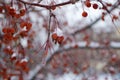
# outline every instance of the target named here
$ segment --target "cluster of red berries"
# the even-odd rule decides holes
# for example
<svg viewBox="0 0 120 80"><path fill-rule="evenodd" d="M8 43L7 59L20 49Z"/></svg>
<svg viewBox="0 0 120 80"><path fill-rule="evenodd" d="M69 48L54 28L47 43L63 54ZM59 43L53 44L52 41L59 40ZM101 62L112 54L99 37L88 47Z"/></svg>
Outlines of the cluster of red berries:
<svg viewBox="0 0 120 80"><path fill-rule="evenodd" d="M27 22L21 22L20 25L21 29L22 28L26 27L26 31L29 31L31 29L32 25L31 23Z"/></svg>
<svg viewBox="0 0 120 80"><path fill-rule="evenodd" d="M12 41L13 40L14 40L13 34L15 33L15 29L14 28L6 27L2 29L3 34L4 33L3 37L3 41L4 43L8 43Z"/></svg>
<svg viewBox="0 0 120 80"><path fill-rule="evenodd" d="M21 31L20 34L22 37L28 36L28 32L31 30L32 24L28 22L21 22L20 25L21 29L24 29L25 27L25 30Z"/></svg>
<svg viewBox="0 0 120 80"><path fill-rule="evenodd" d="M89 8L91 7L91 2L88 0L85 1L85 6ZM85 11L83 11L82 14L83 17L87 17L88 15L89 14ZM93 9L98 9L98 4L94 3L95 4L92 4Z"/></svg>
<svg viewBox="0 0 120 80"><path fill-rule="evenodd" d="M13 28L6 27L2 29L2 32L6 34L14 34L15 33L15 29Z"/></svg>
<svg viewBox="0 0 120 80"><path fill-rule="evenodd" d="M24 10L26 9L21 9L19 13L16 13L16 10L13 8L9 6L6 6L6 9L8 13L8 15L11 15L12 17L19 18L22 16L24 16L26 11Z"/></svg>
<svg viewBox="0 0 120 80"><path fill-rule="evenodd" d="M29 69L27 65L28 65L28 62L26 61L16 61L15 65L17 66L15 67L19 69L20 67L24 72L28 73L29 71Z"/></svg>
<svg viewBox="0 0 120 80"><path fill-rule="evenodd" d="M63 42L64 38L64 36L59 36L55 33L52 34L52 40L56 43L54 44L58 43L61 44Z"/></svg>

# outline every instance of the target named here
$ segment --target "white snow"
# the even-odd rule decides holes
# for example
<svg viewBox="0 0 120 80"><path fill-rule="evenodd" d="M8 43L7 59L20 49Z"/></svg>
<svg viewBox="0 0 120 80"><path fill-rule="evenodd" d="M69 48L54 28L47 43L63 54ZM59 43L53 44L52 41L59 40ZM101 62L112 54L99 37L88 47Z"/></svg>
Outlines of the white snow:
<svg viewBox="0 0 120 80"><path fill-rule="evenodd" d="M28 45L27 38L23 37L25 38L20 38L20 42L23 47L26 48Z"/></svg>

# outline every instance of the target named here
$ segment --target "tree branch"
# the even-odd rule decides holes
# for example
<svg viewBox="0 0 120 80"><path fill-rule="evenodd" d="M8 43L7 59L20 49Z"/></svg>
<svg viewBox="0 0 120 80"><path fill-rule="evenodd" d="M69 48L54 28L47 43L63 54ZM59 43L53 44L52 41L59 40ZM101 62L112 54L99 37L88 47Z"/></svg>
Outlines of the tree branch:
<svg viewBox="0 0 120 80"><path fill-rule="evenodd" d="M116 42L112 41L108 44L110 45L104 46L106 45L100 45L100 43L94 42L93 41L90 45L89 43L89 46L84 45L80 45L81 43L85 43L83 42L72 44L67 45L55 51L53 55L47 60L46 64L47 64L52 60L54 55L58 54L65 51L76 50L80 49L91 50L105 50L110 49L119 50L120 48L120 46L116 46L120 44L120 42ZM98 44L96 45L92 45L92 43L94 44ZM76 44L78 44L77 47L76 46L75 48Z"/></svg>
<svg viewBox="0 0 120 80"><path fill-rule="evenodd" d="M57 4L53 5L47 5L35 3L32 3L21 0L18 0L21 2L25 4L30 5L41 7L48 9L52 9L54 7L58 7L70 4L74 4L70 1L69 1ZM77 0L76 1L77 3Z"/></svg>

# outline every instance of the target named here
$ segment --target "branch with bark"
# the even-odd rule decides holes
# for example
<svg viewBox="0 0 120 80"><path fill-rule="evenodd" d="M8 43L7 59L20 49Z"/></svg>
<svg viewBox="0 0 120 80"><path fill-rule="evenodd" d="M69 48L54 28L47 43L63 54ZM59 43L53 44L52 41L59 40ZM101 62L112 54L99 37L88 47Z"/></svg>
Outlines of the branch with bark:
<svg viewBox="0 0 120 80"><path fill-rule="evenodd" d="M32 3L21 0L19 0L20 2L25 4L34 6L41 7L48 9L52 9L54 7L58 7L70 4L73 4L73 2L72 0L61 3L53 5L47 5L35 3ZM75 1L74 2L75 3L79 1L77 0Z"/></svg>

